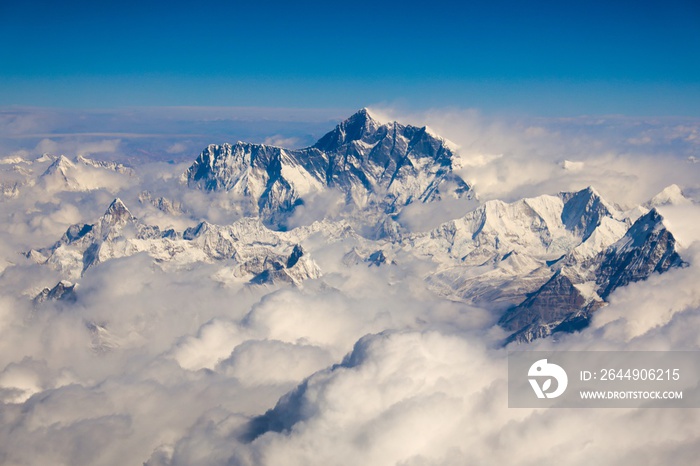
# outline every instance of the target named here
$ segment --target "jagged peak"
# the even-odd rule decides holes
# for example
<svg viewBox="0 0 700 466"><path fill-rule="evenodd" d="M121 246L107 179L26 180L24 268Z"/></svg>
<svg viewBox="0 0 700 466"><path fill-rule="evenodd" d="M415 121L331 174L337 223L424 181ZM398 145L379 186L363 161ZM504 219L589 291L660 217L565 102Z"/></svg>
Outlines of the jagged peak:
<svg viewBox="0 0 700 466"><path fill-rule="evenodd" d="M603 217L613 217L613 213L617 213L617 209L605 201L597 191L591 186L589 186L577 192L563 192L559 194L564 204L561 216L561 219L567 229L582 237L582 241L586 240L600 224Z"/></svg>
<svg viewBox="0 0 700 466"><path fill-rule="evenodd" d="M639 223L640 224L663 224L664 218L662 214L658 211L656 207L654 207L649 210L649 212L639 218L635 224Z"/></svg>
<svg viewBox="0 0 700 466"><path fill-rule="evenodd" d="M186 229L183 234L183 238L186 240L193 240L198 237L204 235L213 229L215 229L219 227L204 220L203 220L194 226Z"/></svg>
<svg viewBox="0 0 700 466"><path fill-rule="evenodd" d="M600 194L593 186L590 185L585 188L582 191L587 193L588 194L592 197L602 198L602 196Z"/></svg>
<svg viewBox="0 0 700 466"><path fill-rule="evenodd" d="M573 191L563 191L559 193L559 196L563 198L565 202L569 199L575 196L584 196L588 198L598 198L602 199L602 197L599 193L593 186L590 185L582 189Z"/></svg>
<svg viewBox="0 0 700 466"><path fill-rule="evenodd" d="M339 124L338 126L345 128L346 132L349 133L349 131L357 128L366 131L374 130L383 124L373 118L369 110L366 107L361 109Z"/></svg>
<svg viewBox="0 0 700 466"><path fill-rule="evenodd" d="M612 247L618 250L633 247L638 247L646 242L649 236L652 232L664 229L673 237L672 233L668 229L661 214L656 208L652 208L649 212L639 217L629 229L625 235L616 243Z"/></svg>
<svg viewBox="0 0 700 466"><path fill-rule="evenodd" d="M117 196L112 202L105 213L112 213L118 211L126 210L128 213L128 209L121 199Z"/></svg>
<svg viewBox="0 0 700 466"><path fill-rule="evenodd" d="M67 280L60 280L54 288L58 288L59 286L65 288L69 288L74 286L75 285L71 282Z"/></svg>
<svg viewBox="0 0 700 466"><path fill-rule="evenodd" d="M361 118L365 120L366 121L375 121L379 123L374 117L373 113L372 113L368 107L363 107L350 117L348 120L355 118Z"/></svg>
<svg viewBox="0 0 700 466"><path fill-rule="evenodd" d="M565 204L572 200L576 199L579 202L586 200L585 204L597 202L611 212L619 210L617 208L605 200L601 194L592 186L587 187L577 191L572 191L560 192L559 196Z"/></svg>
<svg viewBox="0 0 700 466"><path fill-rule="evenodd" d="M210 152L214 153L230 151L237 147L244 147L251 144L239 140L234 143L225 142L220 144L212 143L207 145L203 152L205 153Z"/></svg>
<svg viewBox="0 0 700 466"><path fill-rule="evenodd" d="M67 165L73 165L73 162L64 155L62 153L54 162L54 164Z"/></svg>
<svg viewBox="0 0 700 466"><path fill-rule="evenodd" d="M367 108L362 108L348 118L337 125L335 129L323 136L313 147L324 151L331 151L349 142L362 139L365 134L374 132L383 125L374 119Z"/></svg>
<svg viewBox="0 0 700 466"><path fill-rule="evenodd" d="M134 219L134 217L126 206L121 199L117 197L112 202L107 209L101 219L103 223L115 224L118 223L126 223L126 222Z"/></svg>
<svg viewBox="0 0 700 466"><path fill-rule="evenodd" d="M73 162L62 154L51 163L42 176L51 175L51 174L71 168L75 166Z"/></svg>
<svg viewBox="0 0 700 466"><path fill-rule="evenodd" d="M48 161L53 161L57 158L56 157L48 153L43 153L42 155L37 158L33 160L33 162L40 163Z"/></svg>
<svg viewBox="0 0 700 466"><path fill-rule="evenodd" d="M213 156L214 159L221 156L226 156L240 152L248 152L257 149L262 149L263 151L272 150L272 151L279 150L284 150L285 148L268 144L256 143L241 141L240 140L233 143L209 144L202 152L199 158Z"/></svg>

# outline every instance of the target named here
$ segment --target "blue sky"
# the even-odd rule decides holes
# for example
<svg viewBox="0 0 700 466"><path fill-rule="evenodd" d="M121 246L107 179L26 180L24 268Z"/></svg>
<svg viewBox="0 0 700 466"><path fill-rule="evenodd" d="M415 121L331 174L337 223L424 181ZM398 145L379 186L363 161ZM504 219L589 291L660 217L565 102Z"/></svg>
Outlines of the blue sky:
<svg viewBox="0 0 700 466"><path fill-rule="evenodd" d="M438 106L476 107L483 110L549 115L607 114L700 116L700 5L696 0L653 2L546 1L432 2L246 2L226 1L170 2L136 1L57 2L25 0L0 3L0 105L99 107L128 106L264 106L358 108L368 104L385 103L422 108Z"/></svg>

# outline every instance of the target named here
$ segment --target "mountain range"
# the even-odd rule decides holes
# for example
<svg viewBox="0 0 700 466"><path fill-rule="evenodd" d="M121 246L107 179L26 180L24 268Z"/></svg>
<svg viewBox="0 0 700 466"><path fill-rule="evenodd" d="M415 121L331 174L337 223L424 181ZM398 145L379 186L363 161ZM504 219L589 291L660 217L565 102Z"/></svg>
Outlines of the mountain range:
<svg viewBox="0 0 700 466"><path fill-rule="evenodd" d="M468 183L456 172L460 161L452 145L429 130L395 122L380 124L364 108L339 124L311 147L294 149L247 143L209 145L180 177L187 188L226 195L247 215L229 225L217 225L201 220L187 229L162 228L136 218L118 197L94 223L73 225L54 244L27 251L26 257L56 269L65 281L45 289L34 298L36 306L49 299L80 300L80 289L73 284L93 268L111 259L145 253L161 268L182 268L201 261L221 266L219 276L256 286L302 286L305 280L324 280L325 272L313 258L320 244L337 244L344 250L339 261L349 267L400 267L417 259L431 264L421 277L433 292L444 298L490 309L507 335L503 343L524 343L561 332L582 330L615 289L685 264L674 236L656 207L663 204L690 202L676 185L668 188L644 205L625 212L605 199L593 188L523 199L509 203L497 200L483 202L465 215L446 222L427 232L412 232L396 227L396 216L410 203L428 203L449 198L465 201L476 198ZM287 220L312 197L331 193L340 193L345 204L346 217L325 219L291 229ZM186 203L143 191L138 202L152 204L166 215L185 215ZM70 190L81 190L70 175L73 163L61 156L41 176L59 178ZM124 167L81 162L91 168L135 176ZM380 225L368 235L361 222Z"/></svg>

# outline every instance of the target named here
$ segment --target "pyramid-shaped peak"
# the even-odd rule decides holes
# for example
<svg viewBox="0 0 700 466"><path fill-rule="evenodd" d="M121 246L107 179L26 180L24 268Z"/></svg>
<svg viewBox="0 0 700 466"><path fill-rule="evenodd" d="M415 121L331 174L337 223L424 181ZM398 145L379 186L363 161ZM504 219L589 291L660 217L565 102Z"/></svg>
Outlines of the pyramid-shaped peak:
<svg viewBox="0 0 700 466"><path fill-rule="evenodd" d="M370 119L370 120L374 119L368 107L363 107L350 117L349 119L357 117L361 117L366 119Z"/></svg>
<svg viewBox="0 0 700 466"><path fill-rule="evenodd" d="M603 217L613 217L613 212L617 210L605 201L593 187L590 186L577 192L569 192L559 193L564 205L561 216L562 221L568 230L581 237L582 241L586 240L600 224Z"/></svg>
<svg viewBox="0 0 700 466"><path fill-rule="evenodd" d="M570 193L575 196L579 196L584 197L590 199L602 199L602 197L598 191L594 187L589 185L585 188L578 191Z"/></svg>
<svg viewBox="0 0 700 466"><path fill-rule="evenodd" d="M68 158L63 155L61 155L53 161L46 170L43 175L50 175L55 173L60 172L65 174L65 170L71 168L75 166L73 162L71 162Z"/></svg>
<svg viewBox="0 0 700 466"><path fill-rule="evenodd" d="M637 219L624 236L616 243L611 247L618 251L641 247L651 239L654 243L658 243L659 247L669 247L674 250L676 246L676 239L668 226L664 217L656 208L652 208L649 212ZM662 241L659 236L667 236ZM657 247L656 244L650 246Z"/></svg>
<svg viewBox="0 0 700 466"><path fill-rule="evenodd" d="M61 154L54 162L55 164L68 165L73 165L73 164L65 155Z"/></svg>
<svg viewBox="0 0 700 466"><path fill-rule="evenodd" d="M134 217L120 198L115 198L111 204L110 204L102 218L103 221L110 224L125 223L130 220L134 219Z"/></svg>
<svg viewBox="0 0 700 466"><path fill-rule="evenodd" d="M347 132L363 130L368 130L375 129L383 125L373 117L368 108L364 107L338 125L345 128Z"/></svg>
<svg viewBox="0 0 700 466"><path fill-rule="evenodd" d="M575 199L579 202L590 203L600 203L609 210L615 210L614 206L606 201L600 193L592 186L589 186L578 191L564 192L559 194L565 203Z"/></svg>
<svg viewBox="0 0 700 466"><path fill-rule="evenodd" d="M358 115L356 116L362 116L366 119L373 121L381 125L389 122L382 115L375 111L367 107L364 107L361 109L352 116Z"/></svg>
<svg viewBox="0 0 700 466"><path fill-rule="evenodd" d="M643 244L654 231L667 228L664 222L664 218L655 207L650 210L650 211L640 217L630 228L622 239L617 244L619 249L620 245L623 247L638 247Z"/></svg>
<svg viewBox="0 0 700 466"><path fill-rule="evenodd" d="M128 211L127 207L125 205L121 199L117 197L112 202L108 208L106 212L107 213L112 213L122 211Z"/></svg>
<svg viewBox="0 0 700 466"><path fill-rule="evenodd" d="M367 135L374 133L383 125L373 118L367 108L362 108L350 117L338 124L334 130L328 133L319 140L313 147L325 151L332 151L349 142L360 140Z"/></svg>

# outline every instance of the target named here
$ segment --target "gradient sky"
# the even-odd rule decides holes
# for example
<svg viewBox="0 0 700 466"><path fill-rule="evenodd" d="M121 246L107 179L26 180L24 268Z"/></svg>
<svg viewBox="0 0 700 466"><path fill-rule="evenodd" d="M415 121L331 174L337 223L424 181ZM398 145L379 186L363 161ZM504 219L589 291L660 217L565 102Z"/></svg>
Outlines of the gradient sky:
<svg viewBox="0 0 700 466"><path fill-rule="evenodd" d="M434 106L476 107L488 111L509 111L548 115L604 114L700 116L700 3L696 0L653 2L575 1L385 2L360 0L340 2L134 1L0 1L0 105L96 107L131 106L219 106L358 107L381 103L423 108Z"/></svg>

